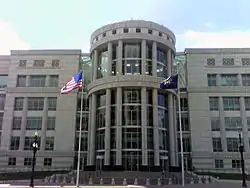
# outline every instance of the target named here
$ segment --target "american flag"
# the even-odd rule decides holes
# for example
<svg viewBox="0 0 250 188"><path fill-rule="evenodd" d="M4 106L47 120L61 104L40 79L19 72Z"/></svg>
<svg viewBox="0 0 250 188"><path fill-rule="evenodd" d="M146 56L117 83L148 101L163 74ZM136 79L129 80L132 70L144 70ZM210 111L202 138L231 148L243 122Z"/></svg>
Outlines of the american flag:
<svg viewBox="0 0 250 188"><path fill-rule="evenodd" d="M67 94L74 90L74 89L78 88L82 88L83 85L82 80L82 72L80 72L76 74L70 79L69 80L61 90L61 94Z"/></svg>

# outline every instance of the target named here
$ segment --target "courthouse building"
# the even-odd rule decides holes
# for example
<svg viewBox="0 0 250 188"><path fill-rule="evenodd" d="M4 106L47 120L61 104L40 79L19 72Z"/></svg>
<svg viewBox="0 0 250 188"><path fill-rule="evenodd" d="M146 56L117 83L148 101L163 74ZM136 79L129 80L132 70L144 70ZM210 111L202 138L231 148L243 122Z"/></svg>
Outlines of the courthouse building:
<svg viewBox="0 0 250 188"><path fill-rule="evenodd" d="M248 87L250 83L250 49L187 49L183 52L176 52L175 47L176 41L174 33L167 28L156 23L140 20L130 20L104 26L96 30L91 36L90 41L91 47L89 53L83 53L79 50L35 50L13 51L7 56L0 56L0 167L4 170L29 170L32 162L32 156L31 145L36 131L38 132L39 148L37 155L36 168L40 170L74 168L76 164L76 153L78 149L78 139L80 126L81 92L76 90L67 95L60 95L60 89L73 75L82 70L84 77L84 88L83 117L81 153L81 168L87 170L101 170L116 169L130 171L168 171L170 166L180 166L180 148L178 110L176 95L173 91L164 91L159 88L160 82L171 75L179 73L179 82L181 90L181 106L185 169L190 171L194 166L196 170L224 172L240 172L240 161L238 149L238 130L242 131L244 145L247 157L249 156L249 135L248 131L250 114L250 96ZM248 159L246 161L247 168L250 163Z"/></svg>

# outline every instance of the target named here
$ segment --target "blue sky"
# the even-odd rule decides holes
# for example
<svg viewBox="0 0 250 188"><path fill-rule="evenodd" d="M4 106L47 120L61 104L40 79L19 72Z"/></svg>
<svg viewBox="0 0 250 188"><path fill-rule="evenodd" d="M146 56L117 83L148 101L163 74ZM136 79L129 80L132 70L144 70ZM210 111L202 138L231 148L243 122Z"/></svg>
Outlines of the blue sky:
<svg viewBox="0 0 250 188"><path fill-rule="evenodd" d="M232 3L227 0L211 0L207 1L195 0L63 0L2 0L0 10L0 54L8 54L11 49L49 49L53 48L62 49L81 49L85 52L89 52L89 39L92 32L103 25L117 21L133 19L143 19L157 22L169 28L176 34L177 42L177 51L181 51L185 48L190 47L250 47L250 24L249 20L250 14L250 0L239 0Z"/></svg>

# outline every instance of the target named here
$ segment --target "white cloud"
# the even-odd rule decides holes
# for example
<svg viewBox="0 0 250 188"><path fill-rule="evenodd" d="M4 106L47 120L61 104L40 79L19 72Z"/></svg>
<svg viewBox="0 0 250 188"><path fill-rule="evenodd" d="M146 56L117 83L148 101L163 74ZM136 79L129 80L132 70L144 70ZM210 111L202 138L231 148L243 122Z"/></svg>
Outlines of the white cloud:
<svg viewBox="0 0 250 188"><path fill-rule="evenodd" d="M29 44L22 40L20 38L14 29L6 22L0 21L0 55L6 55L10 54L10 50L26 50L30 48Z"/></svg>
<svg viewBox="0 0 250 188"><path fill-rule="evenodd" d="M250 46L250 30L241 31L241 30L222 31L220 32L203 32L199 31L189 30L183 34L177 35L177 50L184 50L184 48L249 48Z"/></svg>
<svg viewBox="0 0 250 188"><path fill-rule="evenodd" d="M208 22L209 23L205 23L204 26L208 28L211 28L212 26L212 24Z"/></svg>

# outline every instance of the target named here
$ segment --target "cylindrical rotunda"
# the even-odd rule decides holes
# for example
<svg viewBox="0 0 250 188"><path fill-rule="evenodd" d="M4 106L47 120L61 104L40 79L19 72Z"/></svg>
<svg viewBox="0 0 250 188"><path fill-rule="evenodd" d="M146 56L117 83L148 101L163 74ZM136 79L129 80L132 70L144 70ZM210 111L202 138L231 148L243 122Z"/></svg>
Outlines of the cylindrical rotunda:
<svg viewBox="0 0 250 188"><path fill-rule="evenodd" d="M87 166L94 166L99 169L112 167L132 171L157 168L162 169L167 169L168 165L177 166L177 143L176 116L176 107L173 94L159 89L159 83L165 78L171 75L173 60L175 53L175 36L169 29L153 22L138 20L131 20L117 23L104 26L98 29L92 34L91 39L92 73L92 80L88 87L89 104L88 151Z"/></svg>

